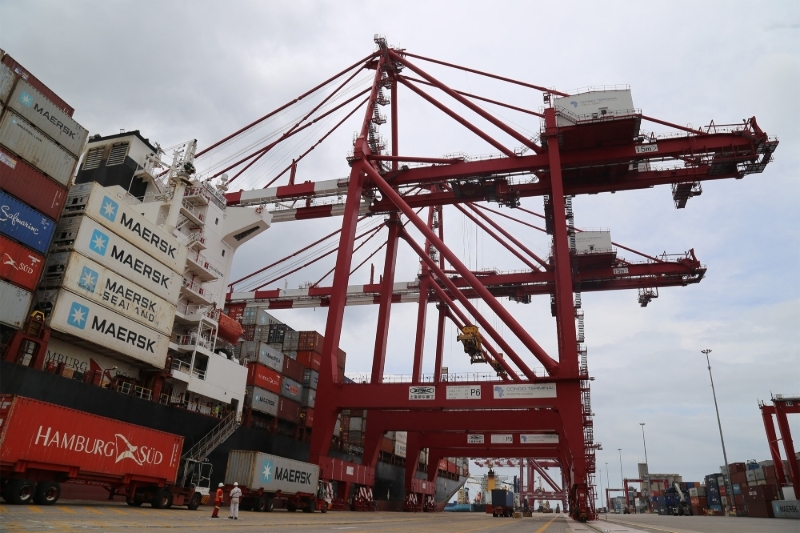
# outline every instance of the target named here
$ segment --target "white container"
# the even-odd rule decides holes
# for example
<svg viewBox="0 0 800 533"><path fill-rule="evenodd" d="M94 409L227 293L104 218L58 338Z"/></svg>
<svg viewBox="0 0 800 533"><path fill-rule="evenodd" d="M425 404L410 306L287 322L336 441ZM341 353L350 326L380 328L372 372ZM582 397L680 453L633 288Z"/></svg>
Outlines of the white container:
<svg viewBox="0 0 800 533"><path fill-rule="evenodd" d="M89 300L100 304L115 313L120 314L166 335L171 335L176 307L159 297L97 263L75 252L60 252L49 255L45 269L46 275L39 286L52 289L64 288Z"/></svg>
<svg viewBox="0 0 800 533"><path fill-rule="evenodd" d="M314 408L315 406L316 390L304 387L302 391L302 395L301 404L303 407Z"/></svg>
<svg viewBox="0 0 800 533"><path fill-rule="evenodd" d="M119 274L170 303L176 306L183 277L86 216L63 217L57 225L51 252L64 251L75 251Z"/></svg>
<svg viewBox="0 0 800 533"><path fill-rule="evenodd" d="M15 75L11 69L4 64L0 63L0 102L7 103L13 84L15 77Z"/></svg>
<svg viewBox="0 0 800 533"><path fill-rule="evenodd" d="M228 456L227 468L225 474L225 483L231 485L236 482L252 491L257 491L262 488L265 493L273 494L280 490L282 494L291 495L300 493L312 495L316 494L319 477L319 466L255 451L231 450Z"/></svg>
<svg viewBox="0 0 800 533"><path fill-rule="evenodd" d="M164 368L170 338L120 315L111 312L101 306L65 290L61 290L56 294L54 304L48 322L52 329L84 340L160 369Z"/></svg>
<svg viewBox="0 0 800 533"><path fill-rule="evenodd" d="M405 431L396 431L395 436L395 441L398 442L406 443L407 441L407 432Z"/></svg>
<svg viewBox="0 0 800 533"><path fill-rule="evenodd" d="M7 148L26 161L62 185L68 186L77 162L77 158L62 147L55 143L45 135L38 131L27 121L10 110L6 110L0 122L0 144Z"/></svg>
<svg viewBox="0 0 800 533"><path fill-rule="evenodd" d="M0 323L18 329L22 327L27 317L32 297L32 293L2 280L0 280Z"/></svg>
<svg viewBox="0 0 800 533"><path fill-rule="evenodd" d="M182 273L185 267L188 249L180 244L176 238L168 233L164 228L152 223L116 195L97 183L75 184L70 189L62 216L85 214L174 271Z"/></svg>
<svg viewBox="0 0 800 533"><path fill-rule="evenodd" d="M405 458L407 454L407 446L405 442L394 441L394 455L400 457Z"/></svg>
<svg viewBox="0 0 800 533"><path fill-rule="evenodd" d="M363 418L359 417L351 417L349 423L348 427L349 431L362 431L363 425Z"/></svg>
<svg viewBox="0 0 800 533"><path fill-rule="evenodd" d="M19 79L7 105L75 156L80 156L89 132L48 99L24 79Z"/></svg>
<svg viewBox="0 0 800 533"><path fill-rule="evenodd" d="M248 397L250 401L250 405L253 410L273 416L277 416L278 412L278 408L279 396L276 394L261 388L253 386L246 387Z"/></svg>
<svg viewBox="0 0 800 533"><path fill-rule="evenodd" d="M578 254L597 253L608 253L613 251L610 234L608 231L584 231L575 234L575 239L576 251Z"/></svg>
<svg viewBox="0 0 800 533"><path fill-rule="evenodd" d="M257 341L245 341L243 344L243 353L246 360L252 362L257 362L281 373L283 369L284 355L280 352L276 351L265 342Z"/></svg>
<svg viewBox="0 0 800 533"><path fill-rule="evenodd" d="M635 113L630 90L591 91L566 97L556 98L552 101L558 115L558 126L566 126L573 125L579 122L628 116Z"/></svg>

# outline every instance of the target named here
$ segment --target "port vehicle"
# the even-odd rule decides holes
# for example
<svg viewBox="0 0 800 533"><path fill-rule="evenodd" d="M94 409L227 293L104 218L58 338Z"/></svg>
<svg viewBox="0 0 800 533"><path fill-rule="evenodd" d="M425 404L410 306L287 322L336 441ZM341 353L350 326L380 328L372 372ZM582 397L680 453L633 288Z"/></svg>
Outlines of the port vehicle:
<svg viewBox="0 0 800 533"><path fill-rule="evenodd" d="M503 489L494 489L491 491L492 499L492 513L493 517L512 517L514 510L514 496L513 492Z"/></svg>
<svg viewBox="0 0 800 533"><path fill-rule="evenodd" d="M693 515L692 509L688 499L677 482L674 482L672 487L666 492L672 492L678 495L678 504L672 508L672 512L673 516L689 516Z"/></svg>

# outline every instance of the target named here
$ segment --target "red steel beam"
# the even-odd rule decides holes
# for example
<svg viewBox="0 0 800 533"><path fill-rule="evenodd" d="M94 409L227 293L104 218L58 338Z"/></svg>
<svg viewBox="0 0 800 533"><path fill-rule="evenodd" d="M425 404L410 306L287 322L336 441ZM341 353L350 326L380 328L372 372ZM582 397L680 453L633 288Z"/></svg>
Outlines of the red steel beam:
<svg viewBox="0 0 800 533"><path fill-rule="evenodd" d="M383 378L391 312L392 295L395 273L398 241L402 226L398 216L394 213L385 223L389 229L383 275L381 283L379 308L373 360L371 383L381 383Z"/></svg>

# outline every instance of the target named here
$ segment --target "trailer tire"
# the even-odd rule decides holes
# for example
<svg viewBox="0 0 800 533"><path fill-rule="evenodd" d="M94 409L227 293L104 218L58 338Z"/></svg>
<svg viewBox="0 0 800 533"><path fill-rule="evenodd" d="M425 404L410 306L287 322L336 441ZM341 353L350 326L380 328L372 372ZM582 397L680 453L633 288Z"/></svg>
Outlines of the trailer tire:
<svg viewBox="0 0 800 533"><path fill-rule="evenodd" d="M325 502L322 507L320 511L324 514L327 513L328 509L328 504L329 503Z"/></svg>
<svg viewBox="0 0 800 533"><path fill-rule="evenodd" d="M34 498L35 503L42 505L52 505L56 503L60 497L61 491L60 483L50 481L38 482Z"/></svg>
<svg viewBox="0 0 800 533"><path fill-rule="evenodd" d="M27 504L31 502L34 496L36 485L34 481L23 479L10 480L6 489L6 500L10 503L19 505L20 504Z"/></svg>
<svg viewBox="0 0 800 533"><path fill-rule="evenodd" d="M296 511L297 509L297 507L292 503L287 503L286 506L287 511L291 513Z"/></svg>
<svg viewBox="0 0 800 533"><path fill-rule="evenodd" d="M316 505L315 501L312 499L307 502L307 504L302 509L304 513L314 513L316 509Z"/></svg>
<svg viewBox="0 0 800 533"><path fill-rule="evenodd" d="M191 499L187 506L188 509L193 511L198 509L202 502L202 495L199 493L195 493Z"/></svg>
<svg viewBox="0 0 800 533"><path fill-rule="evenodd" d="M253 505L253 510L257 512L269 512L269 508L272 504L271 499L266 496L261 496L256 498Z"/></svg>
<svg viewBox="0 0 800 533"><path fill-rule="evenodd" d="M127 505L133 507L139 507L141 506L143 502L140 500L126 500Z"/></svg>
<svg viewBox="0 0 800 533"><path fill-rule="evenodd" d="M266 502L266 506L264 510L266 512L272 512L274 509L274 500L271 498L267 498Z"/></svg>
<svg viewBox="0 0 800 533"><path fill-rule="evenodd" d="M168 509L171 507L173 498L171 493L165 489L161 489L156 492L151 503L152 507L158 509Z"/></svg>

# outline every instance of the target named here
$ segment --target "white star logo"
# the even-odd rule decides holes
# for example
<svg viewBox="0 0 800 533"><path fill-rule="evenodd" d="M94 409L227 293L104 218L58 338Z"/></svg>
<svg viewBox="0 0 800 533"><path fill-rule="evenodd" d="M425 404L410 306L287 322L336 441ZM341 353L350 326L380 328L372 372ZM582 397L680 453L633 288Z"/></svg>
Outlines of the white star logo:
<svg viewBox="0 0 800 533"><path fill-rule="evenodd" d="M264 464L264 469L263 476L265 480L269 480L271 475L271 469L269 465L268 464Z"/></svg>
<svg viewBox="0 0 800 533"><path fill-rule="evenodd" d="M96 279L94 275L89 271L85 271L80 283L83 287L93 287L96 283Z"/></svg>
<svg viewBox="0 0 800 533"><path fill-rule="evenodd" d="M73 310L71 317L72 321L78 325L82 325L85 319L84 312L80 309L76 307Z"/></svg>
<svg viewBox="0 0 800 533"><path fill-rule="evenodd" d="M23 93L20 97L21 102L26 106L29 107L32 101L32 98L27 93Z"/></svg>
<svg viewBox="0 0 800 533"><path fill-rule="evenodd" d="M110 201L106 203L104 203L102 208L105 216L110 218L113 217L116 209L116 205L115 207Z"/></svg>
<svg viewBox="0 0 800 533"><path fill-rule="evenodd" d="M103 251L106 245L105 239L103 239L101 235L97 235L94 240L93 245L93 247L97 249L100 253Z"/></svg>

